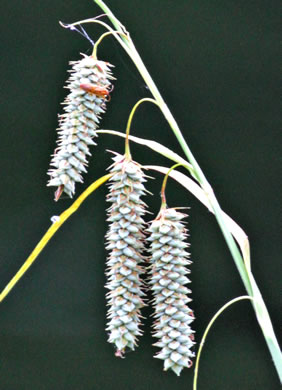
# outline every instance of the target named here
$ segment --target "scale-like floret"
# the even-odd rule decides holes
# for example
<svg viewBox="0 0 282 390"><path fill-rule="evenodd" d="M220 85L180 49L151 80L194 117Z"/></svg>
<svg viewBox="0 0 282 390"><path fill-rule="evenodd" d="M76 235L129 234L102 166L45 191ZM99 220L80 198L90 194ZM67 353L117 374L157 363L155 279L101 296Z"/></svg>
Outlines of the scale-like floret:
<svg viewBox="0 0 282 390"><path fill-rule="evenodd" d="M87 156L91 154L89 150L89 145L97 145L92 139L97 136L96 131L100 120L101 114L105 112L106 106L106 101L109 100L109 93L111 89L111 80L114 79L110 70L111 64L95 59L91 56L84 56L84 58L78 61L70 62L72 66L70 78L67 83L67 87L70 91L63 104L65 113L60 116L60 121L58 131L58 146L55 150L50 165L53 167L48 172L50 179L47 185L58 187L54 197L57 201L63 192L72 197L75 192L75 182L83 182L81 174L87 172Z"/></svg>
<svg viewBox="0 0 282 390"><path fill-rule="evenodd" d="M127 349L134 350L137 343L137 338L143 333L140 329L141 316L140 309L145 305L143 300L144 294L144 288L141 276L144 272L142 265L144 245L144 222L142 218L145 212L146 204L140 199L146 192L143 184L146 180L139 164L124 156L117 154L114 158L114 164L110 167L110 171L113 175L110 180L110 190L106 200L112 203L108 211L109 230L106 236L107 240L106 250L110 251L107 261L107 287L110 291L107 295L109 308L107 330L109 334L108 341L116 345L116 356L122 357Z"/></svg>
<svg viewBox="0 0 282 390"><path fill-rule="evenodd" d="M150 279L149 283L153 292L154 322L154 336L160 340L154 345L162 349L154 357L164 360L164 370L172 369L178 376L184 367L190 367L192 364L191 358L195 356L191 350L194 344L194 332L190 329L190 324L194 319L193 311L186 304L192 300L186 296L191 292L185 285L191 281L186 276L190 271L185 267L192 262L188 260L189 254L186 249L190 245L185 242L187 235L187 231L181 221L186 215L177 211L173 208L163 208L156 219L152 221L148 230L150 234L149 238L151 258L150 259Z"/></svg>

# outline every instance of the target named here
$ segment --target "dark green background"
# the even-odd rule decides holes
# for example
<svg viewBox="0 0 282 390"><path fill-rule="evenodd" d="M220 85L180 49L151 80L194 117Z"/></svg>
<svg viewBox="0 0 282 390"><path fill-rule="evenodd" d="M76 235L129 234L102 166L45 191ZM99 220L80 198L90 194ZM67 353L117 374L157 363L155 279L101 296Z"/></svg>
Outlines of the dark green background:
<svg viewBox="0 0 282 390"><path fill-rule="evenodd" d="M145 63L183 131L188 143L214 189L222 208L244 228L250 238L253 271L269 310L277 335L281 324L281 195L279 140L278 50L279 22L278 1L257 0L123 1L108 0L108 4L128 29ZM113 348L106 340L105 326L104 269L106 254L104 248L106 186L91 196L54 237L32 268L0 307L0 390L110 390L192 389L193 369L184 371L180 378L162 371L162 362L152 357L155 352L150 333L151 318L146 320L145 332L136 351L127 355L125 360L115 358ZM24 1L1 0L1 179L1 218L0 287L4 286L18 269L49 226L51 216L59 214L72 203L68 198L54 203L52 189L46 187L49 158L55 146L57 118L66 91L63 87L67 76L68 61L80 59L79 52L90 54L91 45L78 34L61 28L57 21L71 22L98 15L100 11L90 0ZM277 389L279 385L273 364L250 304L246 301L238 303L224 313L210 333L202 356L198 389L213 390L256 390ZM212 315L228 300L246 293L213 216L177 183L169 181L167 193L169 206L190 206L189 228L191 234L193 307L196 317L194 326L198 343ZM115 88L101 127L123 131L131 108L138 99L149 95L144 83L126 54L112 38L107 38L99 48L100 58L115 64ZM182 153L164 119L154 106L146 104L137 112L132 128L132 134L156 140ZM85 183L77 186L77 194L81 193L91 182L103 174L110 161L109 149L123 152L123 140L107 136L100 136L99 145L95 148ZM171 165L167 160L138 145L131 145L134 158L144 164ZM161 175L153 173L157 180L148 182L148 188L155 194L146 200L155 216L158 210ZM103 30L93 25L86 28L95 40ZM148 317L151 312L149 308L144 312Z"/></svg>

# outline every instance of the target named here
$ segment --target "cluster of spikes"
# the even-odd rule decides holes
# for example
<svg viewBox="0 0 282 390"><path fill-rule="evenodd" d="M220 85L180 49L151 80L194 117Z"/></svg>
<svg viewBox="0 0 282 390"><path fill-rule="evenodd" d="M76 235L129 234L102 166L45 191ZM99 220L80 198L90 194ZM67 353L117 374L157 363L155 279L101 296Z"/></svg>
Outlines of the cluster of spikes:
<svg viewBox="0 0 282 390"><path fill-rule="evenodd" d="M115 153L114 162L109 168L111 175L107 200L111 205L108 210L109 229L106 236L108 255L106 272L107 278L108 324L107 322L108 342L115 344L116 356L123 357L127 350L134 350L138 342L138 338L143 333L140 327L142 318L141 309L146 305L144 297L147 289L151 288L153 296L152 302L154 314L153 335L159 340L154 345L161 349L154 357L164 360L164 370L172 369L178 376L183 368L191 366L194 354L191 350L194 344L194 336L190 324L194 318L194 314L187 304L191 299L186 295L191 292L185 285L190 282L186 275L190 272L186 267L190 263L186 240L187 231L182 220L187 216L173 208L168 208L163 205L156 219L152 221L147 229L143 217L146 212L146 205L141 198L147 192L144 186L146 178L141 165L134 161L129 154L122 155ZM71 90L64 103L64 113L60 118L58 146L51 160L50 179L47 185L57 187L54 200L58 200L63 192L72 198L75 192L75 183L83 181L81 174L86 172L87 156L91 154L89 150L89 145L95 145L93 138L97 136L96 131L101 115L105 111L113 79L109 63L97 60L92 56L85 56L79 61L71 62L72 68L67 88ZM149 282L145 283L146 262L148 266ZM144 255L146 244L150 246L149 257Z"/></svg>
<svg viewBox="0 0 282 390"><path fill-rule="evenodd" d="M110 68L113 66L107 62L101 61L96 59L92 56L83 55L82 60L70 62L72 66L66 88L70 91L63 104L65 113L60 116L60 121L58 130L59 138L57 142L58 146L55 150L50 164L52 167L48 172L50 179L47 185L57 187L55 194L56 202L64 191L71 199L75 192L75 182L83 182L81 173L87 172L87 156L91 154L89 150L89 145L96 145L93 138L97 136L96 130L98 127L101 115L105 112L106 107L106 103L109 99L109 94L112 88L111 81L113 78Z"/></svg>
<svg viewBox="0 0 282 390"><path fill-rule="evenodd" d="M154 325L154 336L160 340L154 346L161 348L155 357L164 360L164 370L172 369L178 376L184 367L191 367L194 354L191 350L194 344L194 333L189 324L194 320L194 314L187 304L191 300L187 295L190 291L185 285L191 281L186 276L189 272L186 266L191 263L187 250L188 244L186 243L187 231L182 220L186 215L173 208L162 207L158 217L150 223L148 228L144 230L145 224L142 217L145 213L146 204L140 199L146 192L144 185L146 179L141 166L129 157L118 155L114 156L114 164L109 168L112 174L109 192L107 199L111 204L108 213L109 229L107 235L107 248L109 255L107 262L107 287L110 291L107 295L109 308L107 329L109 336L108 341L114 344L116 349L116 356L123 357L126 350L134 350L137 344L137 338L143 333L140 329L141 315L140 311L144 305L144 291L150 287L153 293ZM139 277L144 273L144 259L148 264L149 281L145 287L144 278ZM150 254L149 259L143 255L146 244L150 244Z"/></svg>

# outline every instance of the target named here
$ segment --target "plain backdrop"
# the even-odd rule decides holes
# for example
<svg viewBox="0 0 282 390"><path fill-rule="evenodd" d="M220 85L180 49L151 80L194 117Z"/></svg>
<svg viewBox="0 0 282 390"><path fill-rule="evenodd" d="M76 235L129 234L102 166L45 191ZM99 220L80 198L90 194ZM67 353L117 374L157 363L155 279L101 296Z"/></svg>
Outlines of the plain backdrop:
<svg viewBox="0 0 282 390"><path fill-rule="evenodd" d="M281 139L279 131L281 124L278 89L278 43L280 30L278 1L142 0L121 1L108 0L107 4L130 32L139 52L183 132L185 138L212 186L222 207L247 233L251 243L252 269L266 303L278 337L281 330ZM144 334L137 349L123 360L115 357L113 346L107 343L106 324L104 236L107 230L105 197L108 187L103 186L87 200L57 233L29 271L0 306L0 390L151 390L192 389L193 369L186 369L179 378L171 372L162 372L162 361L152 358L157 349L152 346L150 307L146 308ZM91 54L91 44L77 33L60 28L58 20L69 23L98 15L102 12L91 0L23 1L1 0L0 10L1 42L0 78L1 98L1 203L0 284L1 290L22 264L51 223L50 218L70 206L72 200L65 198L57 203L53 202L53 189L46 187L49 159L55 147L57 114L62 112L62 102L68 90L64 89L69 61L81 58L80 53ZM250 303L243 300L227 310L218 320L208 337L201 360L199 376L199 390L255 390L278 389L278 378ZM168 206L190 206L188 225L190 232L191 253L192 307L196 316L194 326L198 343L212 315L229 300L246 292L213 216L177 183L170 180L167 188ZM150 95L143 80L126 54L113 38L108 37L99 48L99 58L114 64L115 86L110 104L101 124L102 128L124 131L131 108L140 99ZM156 107L148 103L139 108L132 125L132 134L160 142L183 154L169 127ZM94 150L84 184L76 185L78 195L94 180L103 175L112 160L108 149L123 153L123 139L101 134ZM133 158L143 164L155 164L170 166L171 162L140 145L132 144ZM145 199L154 218L160 205L161 174L150 172L156 179L148 181L147 188L154 194ZM86 25L87 32L95 41L104 30L94 25Z"/></svg>

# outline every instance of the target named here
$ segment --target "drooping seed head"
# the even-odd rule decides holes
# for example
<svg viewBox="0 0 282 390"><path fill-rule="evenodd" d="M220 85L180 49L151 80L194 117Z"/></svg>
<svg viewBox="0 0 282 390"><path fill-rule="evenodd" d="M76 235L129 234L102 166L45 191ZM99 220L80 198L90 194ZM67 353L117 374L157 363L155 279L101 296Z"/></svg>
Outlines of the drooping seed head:
<svg viewBox="0 0 282 390"><path fill-rule="evenodd" d="M60 195L64 192L71 197L75 194L75 182L84 182L81 174L87 172L87 156L91 155L89 148L90 145L97 145L92 139L97 136L96 132L101 116L106 111L106 104L111 86L112 74L110 68L112 65L106 62L95 59L91 56L84 55L84 58L78 61L70 62L72 66L71 74L67 83L67 87L70 91L63 104L65 113L60 116L60 121L58 131L58 146L55 150L50 164L52 167L48 172L50 179L47 185L58 187L55 196L55 200L59 199ZM91 88L82 88L86 85L91 86Z"/></svg>
<svg viewBox="0 0 282 390"><path fill-rule="evenodd" d="M188 244L186 243L187 233L182 220L186 215L177 211L173 208L166 208L161 210L157 218L152 221L148 230L150 237L149 236L151 258L150 259L150 279L149 283L153 292L154 322L154 336L160 340L154 345L162 349L154 357L164 360L164 370L172 369L178 376L184 367L190 367L192 364L191 358L195 355L191 350L194 344L194 336L190 324L194 319L193 311L188 307L188 303L192 300L186 295L191 292L185 285L191 281L186 276L190 271L185 267L192 262L188 260L189 254L187 251Z"/></svg>
<svg viewBox="0 0 282 390"><path fill-rule="evenodd" d="M144 306L144 284L141 277L144 271L141 264L144 260L143 252L144 248L144 222L142 217L145 212L146 204L140 199L146 191L143 183L146 181L140 165L129 158L117 154L114 158L114 163L110 168L110 172L114 174L111 179L110 190L106 200L111 203L108 213L109 229L106 236L109 255L107 262L107 281L106 288L110 290L107 296L109 308L107 330L109 334L108 342L115 344L116 350L116 356L122 357L127 349L134 350L137 343L137 338L143 333L140 329L141 317L140 309Z"/></svg>

